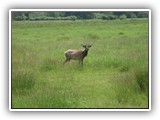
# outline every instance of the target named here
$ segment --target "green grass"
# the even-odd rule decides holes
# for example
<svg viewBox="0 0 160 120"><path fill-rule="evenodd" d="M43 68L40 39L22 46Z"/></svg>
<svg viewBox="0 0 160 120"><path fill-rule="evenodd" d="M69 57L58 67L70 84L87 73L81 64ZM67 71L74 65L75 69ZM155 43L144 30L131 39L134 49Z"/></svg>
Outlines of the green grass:
<svg viewBox="0 0 160 120"><path fill-rule="evenodd" d="M12 25L12 108L148 108L148 40L148 20L117 20L113 21L91 20L77 21L70 21L26 22L13 22ZM93 42L93 44L89 51L88 55L84 60L84 65L82 68L78 63L78 61L71 61L63 66L63 61L65 60L64 53L67 49L83 49L80 43Z"/></svg>

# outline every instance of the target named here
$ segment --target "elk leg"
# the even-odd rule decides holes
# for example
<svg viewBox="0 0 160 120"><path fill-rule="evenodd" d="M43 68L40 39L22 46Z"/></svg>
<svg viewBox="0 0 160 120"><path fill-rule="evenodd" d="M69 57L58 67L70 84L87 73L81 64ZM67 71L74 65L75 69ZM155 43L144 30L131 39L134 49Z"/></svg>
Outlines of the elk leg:
<svg viewBox="0 0 160 120"><path fill-rule="evenodd" d="M80 63L83 67L83 60L79 60L79 65Z"/></svg>
<svg viewBox="0 0 160 120"><path fill-rule="evenodd" d="M66 60L62 63L64 64L72 59L68 57L66 57Z"/></svg>
<svg viewBox="0 0 160 120"><path fill-rule="evenodd" d="M81 64L83 67L83 61L82 59Z"/></svg>
<svg viewBox="0 0 160 120"><path fill-rule="evenodd" d="M68 61L70 60L66 58L66 60L62 63L64 64Z"/></svg>

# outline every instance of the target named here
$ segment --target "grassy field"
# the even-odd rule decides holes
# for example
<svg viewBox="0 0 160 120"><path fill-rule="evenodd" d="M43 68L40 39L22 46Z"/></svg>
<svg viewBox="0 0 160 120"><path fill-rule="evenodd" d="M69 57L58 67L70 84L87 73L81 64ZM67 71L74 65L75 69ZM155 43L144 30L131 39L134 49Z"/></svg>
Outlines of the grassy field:
<svg viewBox="0 0 160 120"><path fill-rule="evenodd" d="M12 25L12 108L148 108L148 33L148 20L114 20L116 21L88 20L80 21L63 21L31 22L13 22ZM77 61L71 61L63 66L63 61L65 60L64 53L67 49L83 49L80 43L92 42L93 44L89 51L88 55L84 60L84 64L82 68Z"/></svg>

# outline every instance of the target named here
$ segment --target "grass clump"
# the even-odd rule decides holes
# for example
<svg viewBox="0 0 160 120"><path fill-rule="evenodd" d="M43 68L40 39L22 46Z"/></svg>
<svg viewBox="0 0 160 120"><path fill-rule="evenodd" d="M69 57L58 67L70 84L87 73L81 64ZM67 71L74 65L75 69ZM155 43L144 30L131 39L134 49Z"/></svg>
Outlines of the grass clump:
<svg viewBox="0 0 160 120"><path fill-rule="evenodd" d="M119 108L123 108L121 107L127 108L127 106L130 106L132 109L134 105L135 108L141 107L139 108L147 108L148 106L148 99L147 95L141 93L139 89L139 83L137 83L137 79L134 78L138 77L133 74L131 74L127 72L117 76L118 78L113 79L116 80L113 82L116 82L114 87L115 91L115 98L120 105Z"/></svg>
<svg viewBox="0 0 160 120"><path fill-rule="evenodd" d="M13 75L12 73L12 91L13 95L16 94L20 94L25 95L25 94L30 92L30 90L34 87L35 83L35 78L33 74L33 73L30 72L25 70L17 70L16 73L15 71Z"/></svg>
<svg viewBox="0 0 160 120"><path fill-rule="evenodd" d="M140 70L136 70L135 73L137 83L139 87L142 92L148 92L149 84L148 85L149 81L149 77L148 70L146 69L138 69Z"/></svg>

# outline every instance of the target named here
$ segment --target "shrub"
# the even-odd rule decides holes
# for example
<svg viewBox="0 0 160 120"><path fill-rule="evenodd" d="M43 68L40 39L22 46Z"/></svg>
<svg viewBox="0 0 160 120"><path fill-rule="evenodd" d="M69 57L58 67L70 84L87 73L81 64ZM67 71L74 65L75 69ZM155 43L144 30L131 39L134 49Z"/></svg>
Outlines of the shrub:
<svg viewBox="0 0 160 120"><path fill-rule="evenodd" d="M109 16L109 20L115 20L117 17L114 15L109 15L108 18Z"/></svg>
<svg viewBox="0 0 160 120"><path fill-rule="evenodd" d="M121 20L123 20L127 19L127 16L123 14L119 16L120 21Z"/></svg>
<svg viewBox="0 0 160 120"><path fill-rule="evenodd" d="M30 21L35 21L35 18L29 18Z"/></svg>
<svg viewBox="0 0 160 120"><path fill-rule="evenodd" d="M104 15L102 16L102 20L109 20L109 17Z"/></svg>
<svg viewBox="0 0 160 120"><path fill-rule="evenodd" d="M15 17L15 20L19 21L26 20L26 16L22 15L23 16L19 16Z"/></svg>
<svg viewBox="0 0 160 120"><path fill-rule="evenodd" d="M75 16L70 16L70 19L74 21L78 18Z"/></svg>
<svg viewBox="0 0 160 120"><path fill-rule="evenodd" d="M114 15L104 15L100 18L102 18L102 20L115 20L117 17Z"/></svg>

